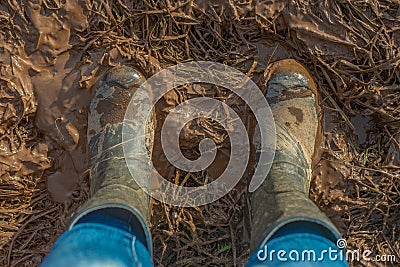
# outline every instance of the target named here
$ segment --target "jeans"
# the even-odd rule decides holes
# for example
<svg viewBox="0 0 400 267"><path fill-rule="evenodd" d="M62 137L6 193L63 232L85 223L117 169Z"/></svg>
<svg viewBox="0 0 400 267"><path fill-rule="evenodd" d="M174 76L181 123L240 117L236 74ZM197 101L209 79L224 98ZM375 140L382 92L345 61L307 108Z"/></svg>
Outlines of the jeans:
<svg viewBox="0 0 400 267"><path fill-rule="evenodd" d="M40 266L43 267L102 267L153 266L151 256L150 248L146 248L143 238L144 234L139 232L139 229L130 229L129 224L114 217L100 212L96 212L87 215L82 219L71 229L62 234L56 242L48 256L44 260Z"/></svg>
<svg viewBox="0 0 400 267"><path fill-rule="evenodd" d="M89 216L64 233L56 242L48 256L42 262L41 267L106 267L153 266L151 256L151 248L146 248L145 242L136 237L144 235L135 233L139 229L130 229L125 223L105 214L98 213ZM332 266L342 267L348 266L345 260L345 253L336 246L334 240L330 240L323 230L318 226L301 222L295 222L282 228L270 239L259 247L250 257L247 266Z"/></svg>

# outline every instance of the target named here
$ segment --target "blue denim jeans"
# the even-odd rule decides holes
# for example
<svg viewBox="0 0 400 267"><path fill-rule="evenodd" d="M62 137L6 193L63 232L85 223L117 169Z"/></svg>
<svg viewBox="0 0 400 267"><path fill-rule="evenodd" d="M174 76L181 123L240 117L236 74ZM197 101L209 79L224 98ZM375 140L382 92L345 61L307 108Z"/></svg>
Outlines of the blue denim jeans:
<svg viewBox="0 0 400 267"><path fill-rule="evenodd" d="M48 256L44 260L40 266L43 267L103 267L152 266L151 248L146 248L144 238L145 234L141 233L142 229L132 229L129 224L114 217L100 212L87 215L82 219L71 229L62 234L56 242Z"/></svg>
<svg viewBox="0 0 400 267"><path fill-rule="evenodd" d="M151 256L151 248L147 248L137 236L143 236L143 233L136 234L137 229L131 229L123 222L103 214L94 214L82 220L71 229L67 231L57 240L49 254L42 263L40 267L106 267L153 266ZM330 239L320 227L300 222L294 222L278 231L272 238L260 246L251 256L247 266L330 266L344 267L348 266L345 260L345 253L337 247L334 241Z"/></svg>

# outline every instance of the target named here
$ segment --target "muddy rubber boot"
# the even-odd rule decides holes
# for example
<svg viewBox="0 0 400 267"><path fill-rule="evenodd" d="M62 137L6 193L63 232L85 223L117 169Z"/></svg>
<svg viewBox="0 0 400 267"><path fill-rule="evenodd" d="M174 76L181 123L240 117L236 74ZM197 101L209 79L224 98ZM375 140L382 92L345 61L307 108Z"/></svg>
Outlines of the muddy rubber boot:
<svg viewBox="0 0 400 267"><path fill-rule="evenodd" d="M254 252L257 248L262 247L280 230L298 221L303 225L309 224L317 228L334 243L340 236L336 228L309 198L309 192L311 176L311 165L317 136L321 133L319 117L320 111L318 103L316 86L308 71L300 64L294 60L288 59L276 62L268 66L267 78L268 84L266 97L272 110L276 125L276 152L273 164L266 180L251 196L252 221L251 244L251 251ZM257 138L255 134L254 141L257 150Z"/></svg>
<svg viewBox="0 0 400 267"><path fill-rule="evenodd" d="M136 237L151 251L152 246L148 228L150 205L150 198L139 186L131 175L150 181L150 158L152 146L152 117L147 124L149 138L142 134L130 143L133 150L145 152L140 154L135 154L136 159L134 168L135 172L131 174L126 164L122 143L122 131L125 112L132 96L143 82L144 78L139 72L129 67L117 67L110 70L105 76L96 89L96 94L91 103L88 119L88 128L87 133L90 151L91 163L91 176L90 181L91 197L77 213L73 218L70 224L70 229L75 225L84 221L95 213L127 224L130 229L134 229ZM148 121L144 115L141 123ZM135 131L134 124L131 131Z"/></svg>

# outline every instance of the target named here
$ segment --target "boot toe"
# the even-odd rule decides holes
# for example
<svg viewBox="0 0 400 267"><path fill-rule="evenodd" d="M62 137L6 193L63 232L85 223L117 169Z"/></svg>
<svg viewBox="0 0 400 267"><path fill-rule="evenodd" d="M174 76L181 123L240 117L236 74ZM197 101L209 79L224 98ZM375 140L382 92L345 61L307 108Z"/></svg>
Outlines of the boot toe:
<svg viewBox="0 0 400 267"><path fill-rule="evenodd" d="M96 94L91 102L89 115L88 118L88 142L95 135L103 131L107 125L115 125L123 122L126 110L133 95L139 87L143 84L144 78L138 71L129 67L123 66L121 67L116 67L108 71L96 89Z"/></svg>
<svg viewBox="0 0 400 267"><path fill-rule="evenodd" d="M308 163L310 164L314 150L319 125L320 117L320 110L318 100L317 88L314 81L309 72L306 68L292 58L271 63L267 68L265 77L268 82L266 97L270 105L276 124L280 127L277 127L277 150L292 146L288 144L286 138L282 138L286 132L296 140L301 146Z"/></svg>
<svg viewBox="0 0 400 267"><path fill-rule="evenodd" d="M292 98L297 96L301 96L300 94L312 95L310 93L317 95L317 88L315 83L308 70L301 64L295 60L291 59L285 59L273 63L268 66L266 72L265 80L269 81L268 82L268 91L266 97L271 98L279 96ZM300 90L302 89L309 89L307 90Z"/></svg>

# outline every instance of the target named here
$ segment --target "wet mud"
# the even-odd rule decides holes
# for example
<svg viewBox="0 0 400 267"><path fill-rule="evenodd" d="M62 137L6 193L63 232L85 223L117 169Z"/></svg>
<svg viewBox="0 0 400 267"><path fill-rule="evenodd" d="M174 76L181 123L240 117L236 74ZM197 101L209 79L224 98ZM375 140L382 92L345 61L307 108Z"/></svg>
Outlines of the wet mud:
<svg viewBox="0 0 400 267"><path fill-rule="evenodd" d="M392 1L349 3L335 1L311 2L278 0L272 1L160 1L156 3L119 1L112 4L108 1L92 2L80 0L52 1L43 0L20 3L11 0L0 3L0 185L1 201L0 246L3 256L0 266L37 266L46 253L36 254L29 251L47 251L64 228L70 215L88 196L89 159L86 136L88 108L98 81L107 70L120 64L135 66L147 77L167 66L191 60L211 60L232 66L247 74L265 91L263 77L267 65L279 59L295 58L309 68L318 86L323 116L323 136L314 165L310 197L333 221L352 246L356 247L368 242L374 252L398 253L399 245L398 167L400 163L399 150L399 83L400 7ZM252 171L252 160L245 176L233 191L217 202L200 208L175 208L154 201L152 225L156 264L160 266L205 265L242 265L247 261L250 230L247 184ZM186 100L200 96L212 97L224 101L238 113L251 137L254 126L252 115L236 95L223 88L197 84L171 91L160 100L156 107L156 130L153 156L157 168L164 177L179 184L186 181L188 186L196 186L219 176L227 166L231 147L229 137L217 122L203 119L186 125L180 135L180 144L183 154L191 160L199 156L198 145L203 138L211 138L218 146L217 158L206 171L189 175L170 165L160 146L160 129L170 110Z"/></svg>

